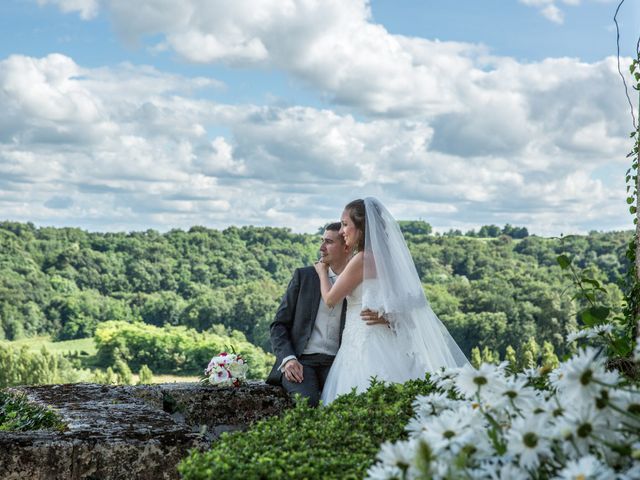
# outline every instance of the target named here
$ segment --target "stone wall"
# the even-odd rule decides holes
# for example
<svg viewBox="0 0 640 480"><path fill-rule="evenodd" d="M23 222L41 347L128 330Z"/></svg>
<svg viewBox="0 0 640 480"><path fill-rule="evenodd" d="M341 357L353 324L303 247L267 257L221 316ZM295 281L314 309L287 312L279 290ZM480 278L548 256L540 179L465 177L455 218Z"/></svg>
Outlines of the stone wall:
<svg viewBox="0 0 640 480"><path fill-rule="evenodd" d="M278 414L290 406L290 400L282 389L255 382L239 387L218 388L194 383L181 383L135 386L111 386L91 384L77 384L19 387L8 390L25 393L32 402L51 407L59 414L68 427L66 431L0 432L0 479L170 479L179 478L175 465L193 448L204 449L224 431L243 429L255 421Z"/></svg>

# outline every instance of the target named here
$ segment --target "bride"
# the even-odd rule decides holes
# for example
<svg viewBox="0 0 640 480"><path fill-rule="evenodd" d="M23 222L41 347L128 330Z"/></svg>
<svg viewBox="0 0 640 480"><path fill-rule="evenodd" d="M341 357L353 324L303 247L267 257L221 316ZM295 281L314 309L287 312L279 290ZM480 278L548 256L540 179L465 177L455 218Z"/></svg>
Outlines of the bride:
<svg viewBox="0 0 640 480"><path fill-rule="evenodd" d="M377 199L370 197L351 201L345 208L341 218L342 227L340 231L347 245L353 249L354 255L333 286L328 278L328 265L318 261L315 267L320 279L322 300L331 308L347 298L347 316L341 344L323 388L321 399L325 405L331 402L339 395L348 393L354 388L360 393L367 389L373 376L388 382L404 382L410 379L423 378L426 372L445 367L459 367L469 363L451 336L429 306L414 264L397 222ZM376 311L387 319L388 325L367 325L360 317L360 312L367 309Z"/></svg>

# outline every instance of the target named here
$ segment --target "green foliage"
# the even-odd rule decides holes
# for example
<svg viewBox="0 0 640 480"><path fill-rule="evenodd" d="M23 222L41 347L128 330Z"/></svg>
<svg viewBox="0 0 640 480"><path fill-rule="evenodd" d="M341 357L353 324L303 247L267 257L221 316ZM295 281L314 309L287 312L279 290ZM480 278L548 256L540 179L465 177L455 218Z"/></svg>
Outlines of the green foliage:
<svg viewBox="0 0 640 480"><path fill-rule="evenodd" d="M111 320L134 322L141 320L156 327L183 326L207 333L216 325L242 332L248 341L266 350L270 349L269 325L294 269L314 262L319 244L317 235L299 235L280 228L234 227L221 231L201 227L167 232L91 233L72 228L37 228L30 224L0 221L0 338L13 339L47 334L59 340L92 337L98 325ZM585 269L604 288L611 305L628 293L617 286L630 270L626 254L631 232L592 232L588 235L559 239L530 236L524 227L486 225L470 236L433 234L427 222L409 221L400 223L432 307L468 356L474 346L486 347L503 358L508 344L520 351L524 339L534 337L539 344L549 341L560 356L568 353L563 340L581 320L575 313L585 305L562 294L571 283L555 260L560 253L570 256L576 267ZM585 313L587 321L603 312ZM115 365L112 359L101 367Z"/></svg>
<svg viewBox="0 0 640 480"><path fill-rule="evenodd" d="M432 232L432 226L428 223L421 220L415 221L399 221L399 226L402 232L405 236L409 234L414 235L430 235Z"/></svg>
<svg viewBox="0 0 640 480"><path fill-rule="evenodd" d="M552 370L558 367L560 363L558 358L554 351L553 345L549 342L545 341L542 348L541 359L541 363L543 368L548 371Z"/></svg>
<svg viewBox="0 0 640 480"><path fill-rule="evenodd" d="M153 383L153 374L150 368L146 365L142 365L139 372L138 376L139 376L138 384L149 384Z"/></svg>
<svg viewBox="0 0 640 480"><path fill-rule="evenodd" d="M130 385L132 382L132 374L131 370L127 364L123 359L120 358L115 361L113 369L116 377L116 383L122 385Z"/></svg>
<svg viewBox="0 0 640 480"><path fill-rule="evenodd" d="M63 431L66 427L57 414L47 408L27 402L28 401L24 395L14 394L4 391L0 391L0 432L5 431L26 431L48 429L52 429Z"/></svg>
<svg viewBox="0 0 640 480"><path fill-rule="evenodd" d="M623 312L624 316L623 327L628 337L637 339L640 319L640 198L638 193L640 188L639 164L640 156L640 125L636 125L634 118L634 128L629 137L633 139L633 147L627 156L631 161L631 167L627 170L625 180L626 184L627 200L629 211L634 217L632 222L635 226L635 235L628 244L626 257L630 265L628 273L625 279L625 295L626 305ZM636 91L640 91L640 55L631 62L629 70L633 80L633 87Z"/></svg>
<svg viewBox="0 0 640 480"><path fill-rule="evenodd" d="M117 384L118 380L116 375L112 367L108 367L103 373L99 370L94 371L93 375L92 382L97 383L110 385Z"/></svg>
<svg viewBox="0 0 640 480"><path fill-rule="evenodd" d="M184 480L224 479L359 479L364 477L367 469L372 463L381 443L407 437L403 429L412 414L412 404L416 396L430 393L434 389L428 380L415 380L402 385L387 385L374 381L368 391L360 395L353 393L340 397L327 407L311 408L304 402L300 402L281 417L261 421L243 433L224 434L207 453L194 451L178 466Z"/></svg>
<svg viewBox="0 0 640 480"><path fill-rule="evenodd" d="M633 350L635 341L635 317L626 315L624 309L620 307L622 300L618 295L612 295L610 289L601 283L590 270L586 268L582 269L575 265L575 261L567 254L558 255L557 262L572 280L575 290L573 297L579 305L577 315L580 320L579 328L584 329L593 329L610 324L612 331L601 336L601 339L606 346L608 356L622 358L629 356Z"/></svg>
<svg viewBox="0 0 640 480"><path fill-rule="evenodd" d="M478 346L472 348L471 353L470 362L474 368L479 368L482 363L482 357L480 349Z"/></svg>
<svg viewBox="0 0 640 480"><path fill-rule="evenodd" d="M114 372L118 375L118 361L124 361L132 370L139 370L144 365L159 373L176 373L201 374L213 356L227 349L227 345L232 345L238 353L242 353L249 365L248 379L265 379L274 361L274 357L248 342L242 333L233 331L228 335L210 332L201 332L183 327L165 326L161 328L139 322L133 323L111 321L100 324L96 332L95 340L97 348L97 365L104 367L114 365Z"/></svg>
<svg viewBox="0 0 640 480"><path fill-rule="evenodd" d="M23 385L42 384L65 383L77 381L83 373L75 368L64 356L51 354L44 346L39 352L31 352L26 346L16 348L5 342L0 342L0 387Z"/></svg>
<svg viewBox="0 0 640 480"><path fill-rule="evenodd" d="M508 345L505 351L505 355L504 360L508 363L509 369L514 372L517 368L517 361L516 352L514 348L510 345Z"/></svg>

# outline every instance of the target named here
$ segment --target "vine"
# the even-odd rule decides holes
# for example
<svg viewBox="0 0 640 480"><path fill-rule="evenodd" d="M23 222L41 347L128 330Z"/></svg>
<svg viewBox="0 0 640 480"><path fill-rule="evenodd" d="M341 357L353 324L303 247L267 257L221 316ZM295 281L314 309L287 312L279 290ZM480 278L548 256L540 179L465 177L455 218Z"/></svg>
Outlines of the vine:
<svg viewBox="0 0 640 480"><path fill-rule="evenodd" d="M617 16L625 0L620 0L614 16L614 22L616 26L617 50L618 71L622 79L627 100L629 104L632 119L633 129L629 136L634 140L633 150L626 155L631 161L631 166L626 172L625 180L627 195L627 202L630 214L634 216L635 234L629 244L626 255L629 262L629 269L625 291L626 304L624 311L626 322L626 334L632 338L637 338L640 322L640 221L640 198L638 194L640 190L640 179L638 175L638 163L640 148L640 136L639 129L634 112L634 106L629 94L625 77L622 73L620 65L620 31ZM636 43L636 58L632 60L629 70L631 76L632 88L640 93L640 37Z"/></svg>

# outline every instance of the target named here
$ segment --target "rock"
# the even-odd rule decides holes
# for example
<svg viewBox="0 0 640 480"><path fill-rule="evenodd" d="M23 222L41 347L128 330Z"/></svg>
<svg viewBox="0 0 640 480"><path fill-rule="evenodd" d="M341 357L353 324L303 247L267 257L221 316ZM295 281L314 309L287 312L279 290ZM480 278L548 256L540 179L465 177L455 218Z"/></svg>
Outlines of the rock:
<svg viewBox="0 0 640 480"><path fill-rule="evenodd" d="M60 415L69 428L65 431L0 432L0 479L179 479L176 466L191 448L204 449L224 431L243 429L255 421L279 414L292 404L282 389L255 382L237 388L231 387L219 388L193 383L180 383L133 386L111 386L91 384L74 384L18 387L8 390L25 393L30 401L51 407Z"/></svg>

